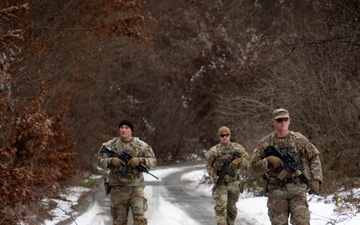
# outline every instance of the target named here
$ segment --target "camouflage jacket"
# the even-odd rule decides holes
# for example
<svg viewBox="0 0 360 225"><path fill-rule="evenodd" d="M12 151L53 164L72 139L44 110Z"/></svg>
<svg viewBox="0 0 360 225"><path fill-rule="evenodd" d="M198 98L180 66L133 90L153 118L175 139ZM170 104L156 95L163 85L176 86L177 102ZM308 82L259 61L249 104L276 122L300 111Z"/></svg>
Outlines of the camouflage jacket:
<svg viewBox="0 0 360 225"><path fill-rule="evenodd" d="M229 146L224 146L220 144L220 143L214 146L207 152L205 165L206 169L210 176L214 177L218 175L222 172L221 163L222 165L223 160L230 159L231 154L235 152L239 152L242 159L241 164L235 171L236 176L234 177L229 176L231 175L226 174L224 177L224 182L231 182L239 180L239 175L242 169L246 169L248 165L249 161L249 156L244 147L240 144L231 142Z"/></svg>
<svg viewBox="0 0 360 225"><path fill-rule="evenodd" d="M109 160L109 156L103 153L99 152L98 157L98 164L101 168L106 169L110 169L108 180L110 186L137 186L144 185L144 179L141 171L135 168L134 169L129 166L128 174L121 174L121 170L123 169L123 166L115 166L111 164L108 164ZM145 158L145 163L146 167L150 169L156 167L156 159L154 153L152 149L148 144L141 140L137 137L133 137L131 141L127 143L122 142L120 138L116 137L106 143L106 146L119 153L120 154L125 150L129 152L133 157L140 157Z"/></svg>
<svg viewBox="0 0 360 225"><path fill-rule="evenodd" d="M323 179L320 159L318 149L304 136L300 133L291 131L289 131L288 135L284 138L277 138L274 131L273 132L261 139L256 148L253 155L250 163L251 169L255 172L260 172L264 173L266 172L269 177L278 177L279 173L284 169L282 167L274 169L265 168L265 165L262 160L267 157L265 150L269 145L273 145L283 153L289 152L296 156L297 164L303 166L303 173L308 180L312 180L314 179L318 180L322 183ZM290 173L289 176L293 176Z"/></svg>

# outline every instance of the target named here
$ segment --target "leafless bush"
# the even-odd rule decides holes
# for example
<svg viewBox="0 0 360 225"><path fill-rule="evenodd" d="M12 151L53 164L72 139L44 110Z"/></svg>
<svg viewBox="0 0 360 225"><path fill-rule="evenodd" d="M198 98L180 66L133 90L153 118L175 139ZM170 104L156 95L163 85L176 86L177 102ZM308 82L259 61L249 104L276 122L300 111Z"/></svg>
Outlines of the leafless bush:
<svg viewBox="0 0 360 225"><path fill-rule="evenodd" d="M312 140L321 152L326 185L335 185L340 175L355 176L359 174L359 157L357 153L359 136L359 64L359 9L357 1L338 2L328 1L224 1L182 1L174 7L173 1L120 1L126 5L113 7L118 1L79 1L75 0L45 1L32 1L29 17L34 29L25 33L25 40L36 37L36 41L24 45L28 51L23 59L12 66L19 90L16 94L20 107L36 97L39 84L43 82L45 90L44 109L48 115L56 115L59 103L65 101L61 108L72 118L71 123L78 149L77 166L89 170L94 169L95 157L101 143L117 135L117 123L124 118L133 119L135 126L135 136L139 136L152 146L160 162L189 159L192 154L203 156L205 150L217 143L216 130L224 124L231 128L234 141L239 142L251 153L260 138L271 131L271 113L275 108L284 107L290 111L292 120L291 129L301 132ZM5 109L12 106L10 101L0 106ZM143 42L145 36L148 42L141 46L138 41Z"/></svg>

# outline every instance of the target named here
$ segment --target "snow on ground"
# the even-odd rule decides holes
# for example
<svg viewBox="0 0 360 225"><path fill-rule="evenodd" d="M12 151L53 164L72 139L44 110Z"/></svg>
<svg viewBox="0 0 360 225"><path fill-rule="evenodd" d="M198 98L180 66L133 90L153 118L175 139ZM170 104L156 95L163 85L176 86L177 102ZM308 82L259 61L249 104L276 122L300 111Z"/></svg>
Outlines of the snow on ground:
<svg viewBox="0 0 360 225"><path fill-rule="evenodd" d="M356 209L351 205L341 201L342 197L352 194L356 198L360 198L360 188L342 192L336 196L332 195L326 197L310 195L308 196L311 215L311 225L356 225L360 224L360 213L356 213ZM271 224L267 216L266 197L255 197L250 193L245 192L241 196L237 204L239 214L246 214L250 221L254 221L254 224L267 225ZM65 200L56 200L59 206L52 212L54 216L53 221L45 221L45 225L54 225L61 221L69 218L68 214L77 215L72 210L72 206L75 205L81 194L89 190L77 187L71 187L62 196ZM197 225L198 223L187 217L180 209L161 198L159 200L160 205L157 211L163 215L168 215L168 219L162 218L158 221L151 222L157 225L180 225L184 224L191 225ZM184 174L180 179L191 188L199 192L199 194L206 196L211 196L212 185L206 184L199 184L206 173L204 169L194 171ZM98 205L94 205L85 213L77 218L74 224L83 225L94 225L95 217L101 210ZM144 176L146 181L156 182L161 181L161 177L164 177L172 173L180 171L182 168L175 168L171 169L160 169L150 171L160 179L156 180L150 176ZM145 187L145 196L151 196L152 189ZM103 222L97 220L96 225L103 225ZM340 207L336 208L336 203ZM335 198L337 201L333 202Z"/></svg>
<svg viewBox="0 0 360 225"><path fill-rule="evenodd" d="M73 216L77 216L78 214L72 210L72 206L77 205L77 203L82 194L86 192L90 191L90 189L82 187L71 187L67 189L60 195L60 199L52 199L57 205L57 207L52 210L51 214L55 216L50 220L46 220L45 223L47 225L55 225L60 222L69 219L69 215ZM43 205L52 204L49 199L44 199L46 200L42 200Z"/></svg>
<svg viewBox="0 0 360 225"><path fill-rule="evenodd" d="M345 202L341 202L341 198L351 194L358 199L360 198L360 188L344 192L342 192L335 197L332 195L324 197L312 195L308 195L309 207L311 214L311 225L360 225L360 213L356 213L356 208ZM267 197L254 197L252 193L244 192L240 197L237 206L239 213L248 215L246 216L255 222L253 224L270 225L271 224L267 215L267 209L266 205L267 201ZM212 185L198 185L199 181L205 176L205 170L197 170L183 175L181 179L184 181L193 181L188 185L192 185L205 195L211 196ZM342 205L341 212L338 212L334 200L337 199L337 204Z"/></svg>

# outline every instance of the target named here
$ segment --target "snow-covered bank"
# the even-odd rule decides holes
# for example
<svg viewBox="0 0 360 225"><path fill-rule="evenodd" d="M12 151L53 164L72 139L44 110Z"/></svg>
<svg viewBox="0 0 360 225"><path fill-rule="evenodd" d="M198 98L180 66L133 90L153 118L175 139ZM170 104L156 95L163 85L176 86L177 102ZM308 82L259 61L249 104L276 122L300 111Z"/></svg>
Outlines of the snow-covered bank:
<svg viewBox="0 0 360 225"><path fill-rule="evenodd" d="M358 199L360 198L360 188L359 188L339 193L335 196L331 195L325 197L313 195L308 195L310 212L311 212L311 225L360 225L360 212L355 206L343 201L344 197L350 195ZM271 225L271 224L267 215L267 209L266 205L267 201L267 197L254 197L252 193L245 192L240 197L240 199L237 204L239 214L246 214L247 217L254 221L254 224ZM183 175L182 180L192 186L205 195L211 196L212 185L198 185L199 182L205 174L205 170L197 170Z"/></svg>
<svg viewBox="0 0 360 225"><path fill-rule="evenodd" d="M351 195L355 198L360 198L360 188L341 193L336 196L331 195L326 197L309 195L309 203L311 214L311 225L356 225L360 224L360 214L355 207L340 200L346 195ZM270 225L267 214L266 201L266 197L255 197L250 193L244 192L237 204L239 212L238 216L245 215L247 219L255 224L264 225ZM157 205L156 211L158 215L164 215L156 217L152 215L147 215L149 219L149 224L164 225L198 225L199 223L187 217L182 210L163 199L159 199ZM69 219L69 214L76 215L76 212L72 212L72 205L76 205L80 193L87 190L80 188L70 188L67 194L62 196L64 200L57 200L58 206L61 210L53 210L54 218L52 221L46 221L44 225L54 225L62 220ZM184 174L181 178L184 184L188 185L188 188L193 190L204 196L211 196L212 185L204 183L199 185L205 174L205 169L200 169ZM98 215L103 209L94 202L87 212L77 217L71 225L105 225L105 222L100 220ZM149 182L160 182L162 178L179 171L188 167L182 168L158 169L150 171L155 175L161 179L156 180L149 176L145 176L145 180ZM152 196L152 187L148 185L145 189L145 196Z"/></svg>

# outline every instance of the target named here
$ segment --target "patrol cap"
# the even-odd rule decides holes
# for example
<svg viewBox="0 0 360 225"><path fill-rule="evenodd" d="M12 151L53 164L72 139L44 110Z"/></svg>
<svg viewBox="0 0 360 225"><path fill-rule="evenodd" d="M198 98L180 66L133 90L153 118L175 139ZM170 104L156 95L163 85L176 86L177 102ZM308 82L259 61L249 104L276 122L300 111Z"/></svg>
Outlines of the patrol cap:
<svg viewBox="0 0 360 225"><path fill-rule="evenodd" d="M291 118L289 117L289 113L286 109L280 108L273 111L273 119L284 118Z"/></svg>
<svg viewBox="0 0 360 225"><path fill-rule="evenodd" d="M224 133L231 134L230 129L228 127L224 126L223 126L219 128L218 132L219 136L221 134L226 134Z"/></svg>
<svg viewBox="0 0 360 225"><path fill-rule="evenodd" d="M132 121L131 123L131 120L125 119L123 120L119 123L119 129L122 125L126 125L131 129L132 133L134 128Z"/></svg>

